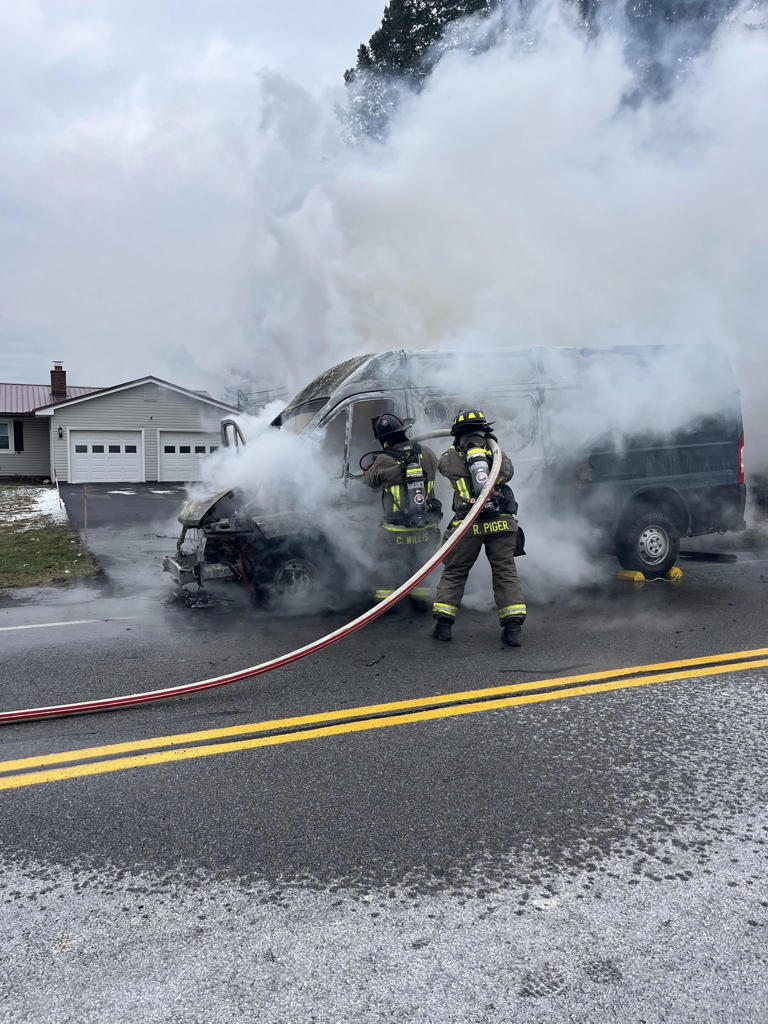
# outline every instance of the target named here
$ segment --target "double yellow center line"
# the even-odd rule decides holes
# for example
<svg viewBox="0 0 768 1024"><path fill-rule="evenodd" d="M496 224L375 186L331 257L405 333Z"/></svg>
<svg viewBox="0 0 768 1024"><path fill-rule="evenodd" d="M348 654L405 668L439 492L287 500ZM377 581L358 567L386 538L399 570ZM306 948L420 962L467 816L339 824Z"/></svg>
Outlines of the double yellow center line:
<svg viewBox="0 0 768 1024"><path fill-rule="evenodd" d="M158 764L390 727L599 693L768 667L768 648L687 659L452 693L228 727L139 740L30 757L0 762L0 789L10 789ZM248 739L230 739L249 735Z"/></svg>

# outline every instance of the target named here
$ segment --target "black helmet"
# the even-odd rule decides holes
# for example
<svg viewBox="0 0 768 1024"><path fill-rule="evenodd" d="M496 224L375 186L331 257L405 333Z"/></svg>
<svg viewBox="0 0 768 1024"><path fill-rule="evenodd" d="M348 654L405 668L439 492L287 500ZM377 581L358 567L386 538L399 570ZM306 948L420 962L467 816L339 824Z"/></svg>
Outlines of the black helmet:
<svg viewBox="0 0 768 1024"><path fill-rule="evenodd" d="M413 420L408 419L404 421L397 416L391 413L385 413L378 417L373 426L375 436L383 445L396 444L407 440L406 431L413 424Z"/></svg>
<svg viewBox="0 0 768 1024"><path fill-rule="evenodd" d="M455 436L459 436L470 433L484 433L489 430L492 424L487 420L483 412L475 408L469 408L460 411L454 418L451 428L451 433Z"/></svg>

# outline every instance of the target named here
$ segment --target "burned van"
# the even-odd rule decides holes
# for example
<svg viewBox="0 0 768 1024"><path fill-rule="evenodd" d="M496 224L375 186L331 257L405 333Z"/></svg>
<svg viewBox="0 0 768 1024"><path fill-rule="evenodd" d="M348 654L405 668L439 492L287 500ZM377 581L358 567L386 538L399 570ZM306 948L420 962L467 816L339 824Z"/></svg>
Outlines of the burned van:
<svg viewBox="0 0 768 1024"><path fill-rule="evenodd" d="M543 507L565 533L575 517L587 521L624 568L642 571L647 577L662 576L677 562L681 538L744 529L745 489L742 456L744 443L739 395L727 356L714 346L627 346L608 349L536 348L467 353L392 351L349 359L322 374L301 390L273 421L273 428L315 437L327 454L339 504L351 523L375 509L375 495L362 485L361 457L374 447L371 424L384 411L414 419L413 436L447 427L460 407L481 406L515 465L514 485L523 520ZM334 567L334 551L313 520L290 511L274 516L244 504L236 492L224 492L184 506L179 517L183 531L176 555L165 559L164 566L181 585L225 578L249 584L256 601L268 600L270 594L310 593ZM196 551L184 549L190 530L196 532Z"/></svg>

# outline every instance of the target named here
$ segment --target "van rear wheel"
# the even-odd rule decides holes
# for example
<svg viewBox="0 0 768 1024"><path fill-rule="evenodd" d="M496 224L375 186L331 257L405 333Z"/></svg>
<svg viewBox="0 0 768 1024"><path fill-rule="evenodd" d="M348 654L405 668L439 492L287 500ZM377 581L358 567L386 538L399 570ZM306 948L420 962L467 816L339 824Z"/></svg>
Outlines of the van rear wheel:
<svg viewBox="0 0 768 1024"><path fill-rule="evenodd" d="M623 569L642 572L648 579L664 576L678 561L680 545L680 536L678 528L664 511L656 511L651 509L627 519L619 528L616 544L616 554Z"/></svg>

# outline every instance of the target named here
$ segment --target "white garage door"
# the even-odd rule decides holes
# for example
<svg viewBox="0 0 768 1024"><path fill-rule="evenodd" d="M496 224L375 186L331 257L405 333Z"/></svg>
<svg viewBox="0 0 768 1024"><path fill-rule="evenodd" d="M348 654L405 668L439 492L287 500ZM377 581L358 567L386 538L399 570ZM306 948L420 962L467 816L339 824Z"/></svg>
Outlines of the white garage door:
<svg viewBox="0 0 768 1024"><path fill-rule="evenodd" d="M162 481L175 481L186 482L200 479L203 459L219 447L220 437L218 433L161 431L159 441L159 456L158 479Z"/></svg>
<svg viewBox="0 0 768 1024"><path fill-rule="evenodd" d="M69 435L70 441L70 482L140 482L144 479L143 464L142 436L140 431L89 431L71 430Z"/></svg>

